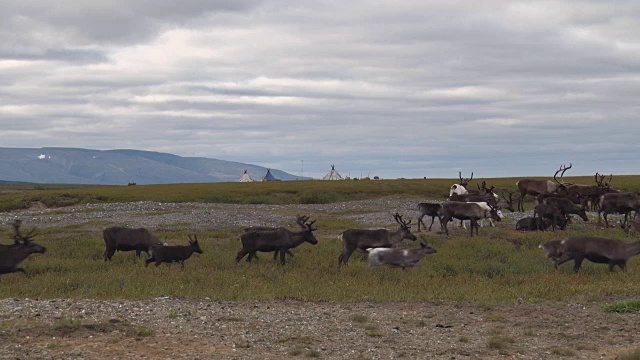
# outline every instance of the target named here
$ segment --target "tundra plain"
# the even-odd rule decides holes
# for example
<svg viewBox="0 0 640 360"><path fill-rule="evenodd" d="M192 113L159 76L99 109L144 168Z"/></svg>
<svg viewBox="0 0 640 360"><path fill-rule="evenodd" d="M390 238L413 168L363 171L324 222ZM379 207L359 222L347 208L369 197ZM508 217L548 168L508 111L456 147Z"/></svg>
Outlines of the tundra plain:
<svg viewBox="0 0 640 360"><path fill-rule="evenodd" d="M505 212L506 218L494 228L481 228L478 237L469 238L468 231L454 228L449 239L439 232L437 220L432 232L417 232L418 202L442 201L454 179L320 182L312 181L242 184L213 184L64 188L11 186L0 196L2 243L10 243L10 222L18 215L26 228L37 227L40 233L34 240L49 249L45 255L33 255L22 264L30 277L20 274L2 275L0 284L0 335L3 358L117 358L125 356L156 358L407 358L617 358L639 358L637 300L640 295L640 259L631 259L627 272L609 273L607 266L585 262L579 276L566 263L557 272L538 246L548 240L578 235L590 235L637 241L618 228L604 229L592 212L587 223L575 217L566 231L527 233L515 231L515 222L525 214ZM404 241L402 247L417 247L422 239L439 251L424 258L420 265L407 271L383 266L368 270L365 256L355 253L347 266L338 270L338 257L342 248L336 236L346 228L398 228L392 216L397 211L411 223L418 242ZM144 268L144 257L139 259L131 252L117 252L109 263L103 260L102 229L115 226L147 227L163 241L174 245L187 244L189 233L197 234L203 254L194 254L181 270L179 265ZM318 245L302 244L283 267L267 253L259 253L259 261L235 263L234 258L240 247L238 236L244 227L259 225L294 227L298 213L316 219ZM640 189L640 176L615 177L614 186L633 191ZM485 179L497 188L514 188L516 179ZM534 205L526 202L528 216Z"/></svg>

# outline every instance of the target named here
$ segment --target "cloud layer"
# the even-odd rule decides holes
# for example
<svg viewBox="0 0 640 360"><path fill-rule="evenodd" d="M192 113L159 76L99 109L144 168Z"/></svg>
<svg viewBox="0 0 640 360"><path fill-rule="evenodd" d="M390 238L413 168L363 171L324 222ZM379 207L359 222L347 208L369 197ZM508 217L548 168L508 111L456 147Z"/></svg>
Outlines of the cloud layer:
<svg viewBox="0 0 640 360"><path fill-rule="evenodd" d="M612 173L638 173L640 69L640 4L631 1L529 2L485 1L477 4L466 1L431 2L357 1L346 2L242 1L61 1L44 4L40 1L11 0L0 3L4 21L0 23L0 145L7 147L61 146L100 149L132 148L253 163L299 174L304 160L304 176L322 177L333 163L342 174L394 177L456 177L458 170L474 171L477 177L536 175L552 175L561 163L574 163L573 174Z"/></svg>

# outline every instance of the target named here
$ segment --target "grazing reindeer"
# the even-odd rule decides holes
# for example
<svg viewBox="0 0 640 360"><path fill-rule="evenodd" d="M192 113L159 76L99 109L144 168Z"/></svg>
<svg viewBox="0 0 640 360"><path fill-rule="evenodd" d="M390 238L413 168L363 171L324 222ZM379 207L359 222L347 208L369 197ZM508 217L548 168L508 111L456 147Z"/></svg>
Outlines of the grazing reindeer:
<svg viewBox="0 0 640 360"><path fill-rule="evenodd" d="M559 264L558 263L561 258L562 252L561 247L562 249L561 240L550 240L543 244L539 245L539 248L542 248L545 253L546 257L550 259L554 262L554 266L557 270Z"/></svg>
<svg viewBox="0 0 640 360"><path fill-rule="evenodd" d="M414 267L420 262L423 257L429 254L434 254L438 251L422 241L420 244L420 248L409 249L393 248L372 248L368 249L369 253L368 257L369 263L369 269L380 265L388 265L394 267L401 267L405 272L407 267Z"/></svg>
<svg viewBox="0 0 640 360"><path fill-rule="evenodd" d="M597 237L570 237L561 241L560 248L560 257L557 261L557 266L571 260L574 260L574 271L578 272L584 259L588 260L595 263L604 263L609 265L609 270L613 272L616 265L620 267L622 271L626 271L626 263L631 257L640 253L640 241L629 243L620 240Z"/></svg>
<svg viewBox="0 0 640 360"><path fill-rule="evenodd" d="M609 214L615 212L625 215L623 225L626 226L628 217L631 211L635 211L637 215L640 210L640 195L632 192L621 192L619 193L608 193L601 196L601 207L597 214L599 218L598 223L601 223L601 214L603 214L606 227L609 227L607 216Z"/></svg>
<svg viewBox="0 0 640 360"><path fill-rule="evenodd" d="M557 224L561 230L565 230L567 223L566 217L563 214L561 210L551 205L545 204L543 203L536 206L534 210L533 217L538 217L537 223L540 231L546 231L541 227L544 222L543 218L551 220L552 229L554 232Z"/></svg>
<svg viewBox="0 0 640 360"><path fill-rule="evenodd" d="M471 177L468 179L463 179L461 173L461 171L459 171L459 183L451 186L449 196L451 197L453 194L464 195L468 193L468 190L467 190L469 182L473 179L473 172L471 173Z"/></svg>
<svg viewBox="0 0 640 360"><path fill-rule="evenodd" d="M569 199L557 197L549 197L545 199L544 198L543 203L557 208L561 211L563 215L567 215L574 214L579 216L584 222L588 221L588 218L584 209L578 207L571 201Z"/></svg>
<svg viewBox="0 0 640 360"><path fill-rule="evenodd" d="M391 231L384 229L371 230L365 229L350 229L346 230L340 234L339 238L342 242L343 246L343 250L339 258L339 267L343 264L346 265L353 252L358 249L364 251L370 248L390 248L394 247L404 239L408 239L414 241L418 238L411 232L410 228L411 220L407 222L403 221L401 216L397 212L394 216L395 221L401 226L395 231Z"/></svg>
<svg viewBox="0 0 640 360"><path fill-rule="evenodd" d="M194 252L201 254L203 253L198 243L196 235L189 234L189 245L157 245L150 248L150 257L145 261L145 266L152 262L155 262L156 267L163 263L181 262L181 268L184 268L184 261L188 259Z"/></svg>
<svg viewBox="0 0 640 360"><path fill-rule="evenodd" d="M492 207L488 210L484 209L483 207L476 203L450 202L445 202L441 211L441 219L446 235L449 236L447 225L452 219L465 220L470 220L471 224L470 229L470 236L473 236L473 229L476 228L476 235L478 235L478 230L479 226L477 220L484 218L491 218L497 221L501 221L496 209Z"/></svg>
<svg viewBox="0 0 640 360"><path fill-rule="evenodd" d="M302 216L298 216L297 224L304 230L297 232L293 232L283 228L278 228L274 230L266 230L262 231L246 232L239 236L242 243L242 248L238 253L236 257L236 264L245 256L249 254L248 262L254 256L256 252L271 252L276 251L280 253L281 264L285 265L285 257L288 250L296 247L306 241L314 245L318 243L312 232L318 229L311 226L316 222L305 223L310 217Z"/></svg>
<svg viewBox="0 0 640 360"><path fill-rule="evenodd" d="M28 276L24 269L19 267L20 263L26 259L30 255L36 253L46 253L46 248L35 243L31 239L37 235L36 228L24 235L20 232L20 228L22 221L16 218L12 224L14 231L14 244L10 245L0 245L0 274L4 274L17 272L21 272Z"/></svg>
<svg viewBox="0 0 640 360"><path fill-rule="evenodd" d="M135 251L138 258L143 251L149 256L149 250L152 246L161 245L163 244L157 237L148 230L144 228L133 229L124 227L108 227L103 232L103 238L106 248L103 256L105 261L110 260L116 251Z"/></svg>
<svg viewBox="0 0 640 360"><path fill-rule="evenodd" d="M520 192L520 197L518 203L518 210L524 212L524 207L523 203L526 195L536 196L542 194L552 194L556 193L560 190L566 189L566 185L562 180L564 173L573 166L571 163L569 167L561 166L554 175L554 181L547 180L527 179L522 179L516 182L516 185ZM557 175L561 172L560 180L557 179Z"/></svg>
<svg viewBox="0 0 640 360"><path fill-rule="evenodd" d="M442 224L438 214L443 205L437 203L419 203L418 207L420 214L418 218L418 232L420 232L420 224L422 223L425 229L426 225L422 220L425 215L431 216L432 220L430 225L427 231L431 231L432 226L436 217L438 217L442 228Z"/></svg>

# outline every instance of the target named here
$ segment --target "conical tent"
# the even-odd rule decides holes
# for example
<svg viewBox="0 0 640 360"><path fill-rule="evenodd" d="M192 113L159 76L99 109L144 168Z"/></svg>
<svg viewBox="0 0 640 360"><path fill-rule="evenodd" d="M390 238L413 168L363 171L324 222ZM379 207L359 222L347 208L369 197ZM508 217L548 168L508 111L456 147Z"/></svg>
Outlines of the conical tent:
<svg viewBox="0 0 640 360"><path fill-rule="evenodd" d="M344 178L335 170L335 166L333 165L331 165L331 171L322 179L325 180L341 180Z"/></svg>
<svg viewBox="0 0 640 360"><path fill-rule="evenodd" d="M268 169L266 174L265 175L262 179L262 181L273 181L278 180L270 173L270 169Z"/></svg>
<svg viewBox="0 0 640 360"><path fill-rule="evenodd" d="M248 173L247 170L244 170L244 172L240 179L239 178L239 182L252 182L254 181Z"/></svg>

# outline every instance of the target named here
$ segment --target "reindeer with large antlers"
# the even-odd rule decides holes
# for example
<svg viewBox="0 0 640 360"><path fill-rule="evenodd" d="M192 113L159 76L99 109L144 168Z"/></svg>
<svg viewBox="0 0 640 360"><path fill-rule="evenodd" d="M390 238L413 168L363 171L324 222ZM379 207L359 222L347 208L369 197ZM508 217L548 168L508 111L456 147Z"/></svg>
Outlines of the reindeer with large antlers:
<svg viewBox="0 0 640 360"><path fill-rule="evenodd" d="M314 245L319 243L312 232L318 229L313 227L314 221L307 223L309 217L305 216L298 216L297 223L303 230L298 232L293 232L283 228L278 228L274 230L264 230L245 232L240 237L242 244L242 248L238 253L236 257L236 263L240 261L247 253L251 257L255 256L255 252L269 252L278 251L280 254L281 265L285 265L285 257L288 250L298 246L306 241Z"/></svg>
<svg viewBox="0 0 640 360"><path fill-rule="evenodd" d="M26 234L21 234L20 227L22 223L21 219L16 219L12 224L14 231L14 244L10 245L0 245L0 274L4 274L16 272L26 273L23 268L18 267L22 261L26 259L30 255L34 253L46 253L46 248L35 243L31 239L37 235L36 229L31 230Z"/></svg>
<svg viewBox="0 0 640 360"><path fill-rule="evenodd" d="M471 177L465 180L462 176L461 171L459 171L459 183L451 185L450 192L449 196L451 197L454 194L460 195L464 195L468 193L468 190L467 190L469 182L473 179L473 172L471 173Z"/></svg>
<svg viewBox="0 0 640 360"><path fill-rule="evenodd" d="M339 266L347 263L350 257L355 250L365 251L370 248L389 248L394 247L400 243L403 239L409 239L414 241L418 238L411 232L410 228L411 220L407 221L402 220L401 215L397 213L393 216L395 220L401 227L395 231L391 231L384 229L371 230L365 229L350 229L346 230L340 234L339 238L342 242L343 246L343 250L339 258Z"/></svg>
<svg viewBox="0 0 640 360"><path fill-rule="evenodd" d="M520 197L518 203L518 211L524 212L524 197L527 195L537 196L542 194L547 195L558 193L560 191L566 191L566 187L569 185L562 180L565 172L571 168L573 164L570 164L568 168L563 164L555 173L553 177L554 181L549 180L527 179L522 179L516 182L516 185L520 192ZM556 177L560 172L560 180Z"/></svg>

